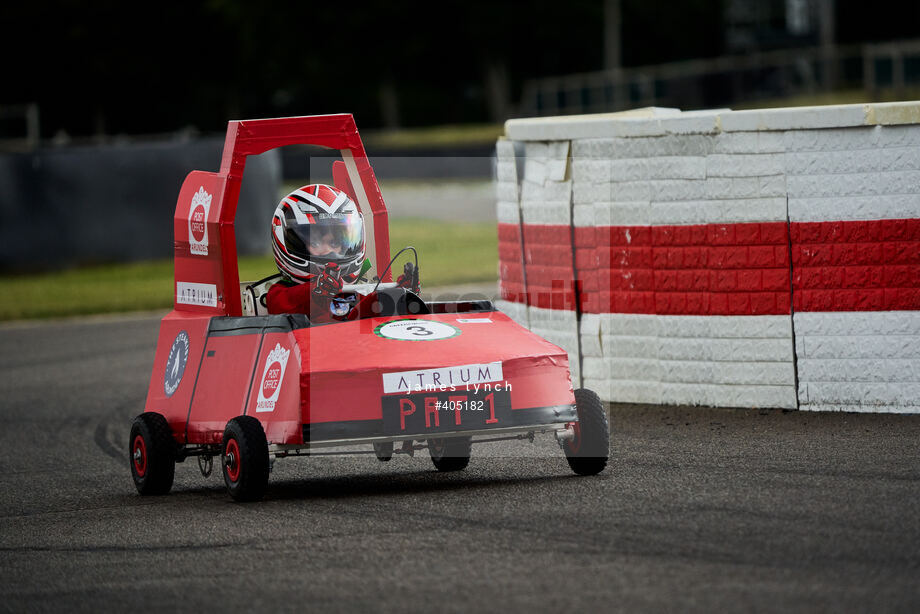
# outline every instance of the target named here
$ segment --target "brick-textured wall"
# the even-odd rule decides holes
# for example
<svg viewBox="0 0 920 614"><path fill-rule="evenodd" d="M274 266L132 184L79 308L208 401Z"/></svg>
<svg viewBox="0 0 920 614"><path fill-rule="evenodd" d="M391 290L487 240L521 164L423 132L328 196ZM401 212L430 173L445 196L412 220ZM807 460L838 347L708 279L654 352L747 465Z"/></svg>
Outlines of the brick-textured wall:
<svg viewBox="0 0 920 614"><path fill-rule="evenodd" d="M801 408L888 411L920 411L920 352L916 343L920 335L920 173L920 126L913 124L789 131L784 134L793 271L792 286L798 372L798 397Z"/></svg>
<svg viewBox="0 0 920 614"><path fill-rule="evenodd" d="M920 311L877 311L867 312L839 311L835 312L803 312L795 314L796 350L799 381L798 396L801 408L857 411L862 410L920 413Z"/></svg>
<svg viewBox="0 0 920 614"><path fill-rule="evenodd" d="M497 204L499 275L499 287L501 298L497 303L498 307L517 322L525 327L529 325L525 295L522 231L519 196L519 185L514 146L510 141L502 140L496 144L496 175L495 179Z"/></svg>
<svg viewBox="0 0 920 614"><path fill-rule="evenodd" d="M531 330L565 350L569 356L570 369L574 382L580 378L578 323L575 307L576 296L574 284L575 277L571 209L573 182L570 177L570 144L567 140L549 143L527 142L524 149L525 160L520 202L523 233L523 258L526 282L525 300L528 305L528 318Z"/></svg>
<svg viewBox="0 0 920 614"><path fill-rule="evenodd" d="M574 377L612 401L831 409L913 411L920 374L920 353L909 349L920 330L920 204L920 103L898 103L760 111L681 112L655 108L621 115L510 121L499 147L499 239L504 310L569 352ZM516 185L510 169L526 169ZM515 141L526 159L514 161ZM518 187L519 200L502 199Z"/></svg>
<svg viewBox="0 0 920 614"><path fill-rule="evenodd" d="M789 240L787 224L780 222L769 223L669 226L612 226L576 228L576 245L583 258L579 263L585 279L582 310L593 313L654 313L664 315L758 315L789 313ZM594 262L588 256L593 244Z"/></svg>
<svg viewBox="0 0 920 614"><path fill-rule="evenodd" d="M920 219L893 219L885 220L791 223L793 276L793 298L795 311L883 311L916 309L920 300Z"/></svg>

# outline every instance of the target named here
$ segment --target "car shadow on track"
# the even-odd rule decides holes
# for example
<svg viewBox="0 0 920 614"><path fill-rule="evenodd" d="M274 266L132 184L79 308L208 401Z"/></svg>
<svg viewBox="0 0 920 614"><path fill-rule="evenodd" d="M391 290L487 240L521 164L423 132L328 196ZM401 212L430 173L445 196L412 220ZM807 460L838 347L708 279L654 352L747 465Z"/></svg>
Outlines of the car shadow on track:
<svg viewBox="0 0 920 614"><path fill-rule="evenodd" d="M492 468L448 473L441 473L430 469L379 473L353 473L334 475L271 478L269 482L264 501L298 500L333 500L388 497L414 494L463 492L480 495L486 494L491 490L526 486L572 483L584 479L569 472L564 460L560 464L559 459L548 459L541 475L533 475L533 467L522 474L510 474L509 470L496 467L493 474ZM200 497L208 500L221 499L230 500L220 475L210 477L206 483L194 484L195 477L179 480L169 497L180 497L186 501Z"/></svg>
<svg viewBox="0 0 920 614"><path fill-rule="evenodd" d="M574 479L579 476L563 474L546 476L500 477L443 475L430 471L419 471L400 475L355 476L300 480L288 480L269 483L266 499L280 500L289 499L339 499L373 497L385 497L399 495L461 491L482 493L486 490L537 484L546 484Z"/></svg>

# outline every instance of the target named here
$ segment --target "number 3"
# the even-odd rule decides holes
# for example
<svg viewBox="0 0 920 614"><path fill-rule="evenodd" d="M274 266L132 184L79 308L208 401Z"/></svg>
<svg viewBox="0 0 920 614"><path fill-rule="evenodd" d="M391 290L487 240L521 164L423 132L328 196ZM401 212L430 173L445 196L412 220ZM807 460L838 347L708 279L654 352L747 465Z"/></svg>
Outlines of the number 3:
<svg viewBox="0 0 920 614"><path fill-rule="evenodd" d="M406 327L406 331L420 331L418 332L412 332L411 334L418 336L429 336L435 333L422 326L416 325Z"/></svg>

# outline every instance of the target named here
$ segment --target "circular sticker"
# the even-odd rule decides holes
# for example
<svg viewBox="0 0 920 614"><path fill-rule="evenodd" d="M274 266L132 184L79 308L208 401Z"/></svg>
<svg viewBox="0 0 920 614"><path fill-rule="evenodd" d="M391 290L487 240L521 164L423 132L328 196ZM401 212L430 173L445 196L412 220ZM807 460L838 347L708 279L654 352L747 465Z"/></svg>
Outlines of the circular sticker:
<svg viewBox="0 0 920 614"><path fill-rule="evenodd" d="M187 362L189 352L190 340L186 331L182 330L176 337L173 342L166 363L164 382L164 391L167 397L171 397L177 389L182 379Z"/></svg>
<svg viewBox="0 0 920 614"><path fill-rule="evenodd" d="M274 361L268 368L265 375L262 386L262 396L267 399L272 397L279 386L282 374L282 367L279 361Z"/></svg>
<svg viewBox="0 0 920 614"><path fill-rule="evenodd" d="M462 330L449 324L437 321L416 319L405 319L381 324L375 328L375 334L385 338L397 340L437 340L449 338L459 335Z"/></svg>
<svg viewBox="0 0 920 614"><path fill-rule="evenodd" d="M199 204L193 211L191 215L191 222L190 226L194 240L200 242L204 239L205 233L205 222L206 212L203 205Z"/></svg>

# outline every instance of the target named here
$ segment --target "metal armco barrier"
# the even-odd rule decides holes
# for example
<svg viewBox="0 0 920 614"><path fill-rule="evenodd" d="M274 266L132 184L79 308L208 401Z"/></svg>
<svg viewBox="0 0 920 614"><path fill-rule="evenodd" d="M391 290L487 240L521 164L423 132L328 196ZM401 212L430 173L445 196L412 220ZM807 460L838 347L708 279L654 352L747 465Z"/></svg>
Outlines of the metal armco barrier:
<svg viewBox="0 0 920 614"><path fill-rule="evenodd" d="M11 271L58 270L81 264L131 261L171 257L173 250L173 226L172 213L182 182L191 168L219 168L223 138L186 142L157 142L39 149L32 153L0 154L0 269ZM281 180L280 158L275 151L250 159L245 172L237 217L237 240L239 252L245 254L266 253L271 212L277 203Z"/></svg>
<svg viewBox="0 0 920 614"><path fill-rule="evenodd" d="M691 112L655 108L617 114L509 121L498 145L497 182L502 309L569 352L574 376L609 401L857 411L920 412L920 169L920 102L737 111L722 110Z"/></svg>

